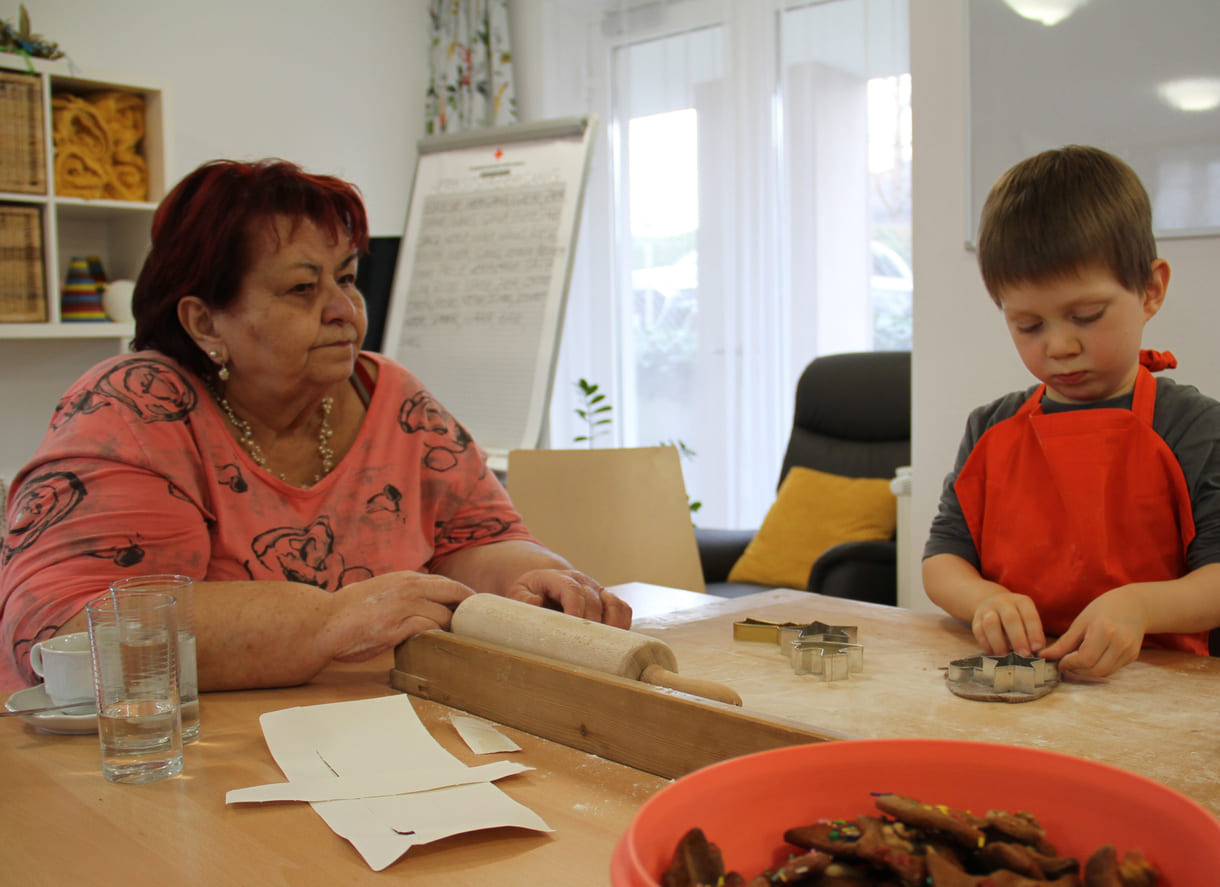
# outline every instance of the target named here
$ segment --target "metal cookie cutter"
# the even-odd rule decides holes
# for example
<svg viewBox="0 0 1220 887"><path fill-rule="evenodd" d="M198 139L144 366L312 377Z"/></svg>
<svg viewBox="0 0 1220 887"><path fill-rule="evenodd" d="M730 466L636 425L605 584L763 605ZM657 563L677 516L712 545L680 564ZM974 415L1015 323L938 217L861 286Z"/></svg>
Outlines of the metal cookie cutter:
<svg viewBox="0 0 1220 887"><path fill-rule="evenodd" d="M788 622L778 623L748 618L734 623L733 630L734 639L777 643L788 659L796 674L819 674L827 681L847 678L851 673L863 670L863 648L858 642L858 630L856 626L836 626L817 621L806 624Z"/></svg>
<svg viewBox="0 0 1220 887"><path fill-rule="evenodd" d="M863 671L863 647L858 642L858 630L856 626L834 626L816 621L801 629L795 640L791 641L789 657L795 674L818 674L826 681L846 679L851 673Z"/></svg>
<svg viewBox="0 0 1220 887"><path fill-rule="evenodd" d="M951 661L946 674L946 683L951 692L960 697L984 701L1023 702L1040 698L1051 692L1059 682L1059 672L1055 663L1036 657L1022 657L1015 653L1010 653L1005 656L982 655Z"/></svg>
<svg viewBox="0 0 1220 887"><path fill-rule="evenodd" d="M785 634L791 634L790 640L794 640L799 633L806 625L793 622L778 623L751 618L747 618L733 623L733 640L764 642L783 644L785 640Z"/></svg>

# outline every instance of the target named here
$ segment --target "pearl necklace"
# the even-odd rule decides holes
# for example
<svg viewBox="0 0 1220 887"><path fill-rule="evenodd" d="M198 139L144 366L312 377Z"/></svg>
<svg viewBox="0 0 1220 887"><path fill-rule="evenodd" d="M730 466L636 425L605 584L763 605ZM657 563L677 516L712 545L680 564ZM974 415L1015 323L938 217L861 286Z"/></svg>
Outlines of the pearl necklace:
<svg viewBox="0 0 1220 887"><path fill-rule="evenodd" d="M213 389L211 393L230 421L240 432L239 442L244 446L255 463L264 470L270 472L266 458L259 445L254 439L253 430L251 423L237 416L228 400ZM317 451L322 463L321 471L315 474L310 486L317 484L321 479L330 473L334 466L334 453L330 445L333 430L328 420L334 405L334 398L326 395L321 402L321 421ZM289 482L283 472L273 472L282 480Z"/></svg>

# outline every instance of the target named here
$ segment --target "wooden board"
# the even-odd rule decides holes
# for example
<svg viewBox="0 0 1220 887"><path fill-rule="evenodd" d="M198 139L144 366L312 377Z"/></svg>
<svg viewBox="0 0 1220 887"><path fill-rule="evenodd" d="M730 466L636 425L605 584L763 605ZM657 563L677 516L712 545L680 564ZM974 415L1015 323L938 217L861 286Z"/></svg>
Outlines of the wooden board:
<svg viewBox="0 0 1220 887"><path fill-rule="evenodd" d="M696 613L657 614L637 620L632 630L658 638L672 649L685 674L731 684L740 694L746 709L864 738L930 738L996 742L1043 749L1100 761L1158 781L1188 795L1220 816L1220 772L1214 764L1220 723L1220 658L1149 649L1109 678L1096 681L1064 680L1049 695L1023 705L999 705L960 698L946 688L946 668L951 661L980 653L968 626L943 614L924 613L788 590L772 590L741 598L712 600ZM858 640L864 647L863 670L845 680L826 682L816 675L797 675L775 644L733 640L733 623L749 617L774 622L822 622L858 626Z"/></svg>
<svg viewBox="0 0 1220 887"><path fill-rule="evenodd" d="M817 728L527 654L501 646L439 631L429 631L411 638L397 649L390 684L399 689L661 777L673 778L727 758L783 746L847 738L846 734Z"/></svg>

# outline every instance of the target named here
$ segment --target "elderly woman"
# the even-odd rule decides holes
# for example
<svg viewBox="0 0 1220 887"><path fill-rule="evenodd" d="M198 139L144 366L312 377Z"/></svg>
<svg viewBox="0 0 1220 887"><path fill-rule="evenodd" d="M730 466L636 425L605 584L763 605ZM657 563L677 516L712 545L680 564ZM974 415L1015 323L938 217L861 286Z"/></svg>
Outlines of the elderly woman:
<svg viewBox="0 0 1220 887"><path fill-rule="evenodd" d="M202 690L287 685L307 681L331 662L367 659L426 629L448 627L453 606L476 591L504 595L620 626L630 625L630 607L531 538L474 441L409 371L383 356L359 350L367 327L363 300L355 285L358 256L367 248L367 216L356 188L332 177L310 175L290 163L215 161L192 172L164 199L153 220L151 250L134 289L135 353L103 361L85 374L60 401L41 447L14 481L0 565L0 690L30 682L29 647L46 636L84 629L83 605L116 579L140 574L179 573L194 576L199 679Z"/></svg>

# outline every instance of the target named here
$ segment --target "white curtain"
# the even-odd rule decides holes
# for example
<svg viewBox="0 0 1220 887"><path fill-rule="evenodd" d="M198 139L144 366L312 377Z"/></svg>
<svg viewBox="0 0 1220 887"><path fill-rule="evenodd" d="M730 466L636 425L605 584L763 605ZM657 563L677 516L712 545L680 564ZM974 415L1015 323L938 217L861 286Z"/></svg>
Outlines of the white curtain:
<svg viewBox="0 0 1220 887"><path fill-rule="evenodd" d="M877 131L874 92L910 96L906 62L906 0L829 0L817 3L776 0L673 0L634 7L626 0L552 0L545 14L549 65L541 111L547 117L596 112L601 129L591 168L550 418L550 446L570 447L579 433L577 379L596 381L615 407L611 434L597 444L636 446L679 440L696 454L684 464L689 494L703 504L695 523L710 527L757 526L772 501L790 426L796 379L809 360L821 353L909 346L910 287L900 267L909 255L909 175L886 171L884 159L873 158ZM876 257L882 249L899 263L896 302L877 288ZM909 100L905 112L891 112L906 135L889 133L889 157L909 160Z"/></svg>
<svg viewBox="0 0 1220 887"><path fill-rule="evenodd" d="M430 0L430 77L425 108L427 134L438 134L517 122L517 115L508 24L507 0Z"/></svg>

